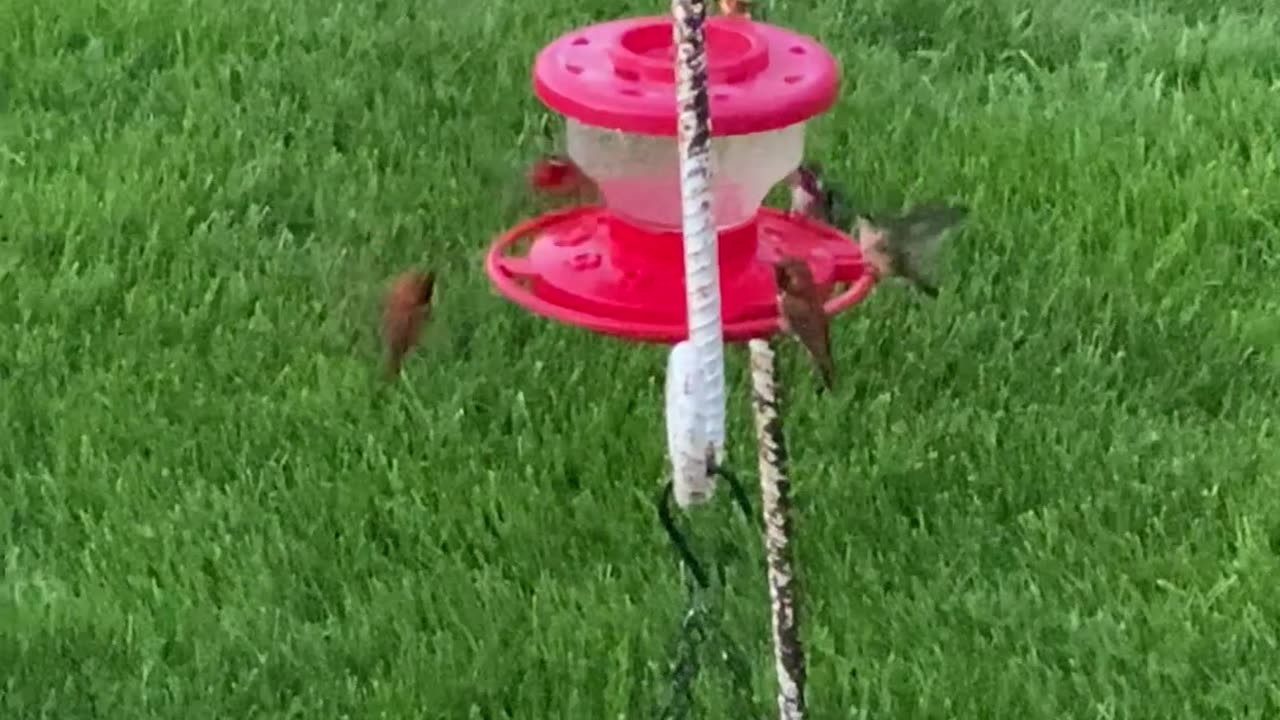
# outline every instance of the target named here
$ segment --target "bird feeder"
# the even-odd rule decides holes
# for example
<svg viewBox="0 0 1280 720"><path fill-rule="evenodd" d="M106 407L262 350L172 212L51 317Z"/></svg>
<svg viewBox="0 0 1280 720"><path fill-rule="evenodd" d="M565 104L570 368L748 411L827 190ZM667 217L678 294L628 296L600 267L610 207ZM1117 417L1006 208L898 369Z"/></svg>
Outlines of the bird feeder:
<svg viewBox="0 0 1280 720"><path fill-rule="evenodd" d="M504 233L491 247L486 264L489 277L502 296L540 315L605 334L646 342L677 343L689 337L682 239L682 205L672 17L628 18L590 26L562 36L540 51L533 69L534 90L545 105L566 118L567 154L600 189L604 205L570 208L534 218ZM705 23L711 127L712 206L717 239L724 339L733 343L771 335L779 330L773 263L785 255L808 262L831 314L851 307L866 296L875 282L854 242L842 232L812 220L761 206L768 191L801 164L807 121L834 105L840 74L833 56L814 39L775 26L738 18L715 17Z"/></svg>

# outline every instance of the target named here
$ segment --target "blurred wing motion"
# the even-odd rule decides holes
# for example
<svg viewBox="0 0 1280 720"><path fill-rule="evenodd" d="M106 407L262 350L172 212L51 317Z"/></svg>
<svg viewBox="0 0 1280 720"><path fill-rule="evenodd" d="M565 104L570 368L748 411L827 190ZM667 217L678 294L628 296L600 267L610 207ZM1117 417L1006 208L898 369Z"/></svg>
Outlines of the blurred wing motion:
<svg viewBox="0 0 1280 720"><path fill-rule="evenodd" d="M424 324L430 317L434 286L433 274L414 271L410 271L397 276L391 284L385 300L383 319L383 332L387 350L387 378L395 378L399 373L405 358L417 344Z"/></svg>
<svg viewBox="0 0 1280 720"><path fill-rule="evenodd" d="M967 208L932 204L916 206L903 215L878 222L865 218L858 218L854 231L865 258L879 277L897 277L905 279L922 292L931 297L938 296L938 287L931 278L940 246L948 231L963 221L968 215Z"/></svg>
<svg viewBox="0 0 1280 720"><path fill-rule="evenodd" d="M786 258L775 264L775 278L778 288L778 299L782 330L797 338L805 348L827 389L834 389L835 369L830 343L829 321L810 269L802 259Z"/></svg>

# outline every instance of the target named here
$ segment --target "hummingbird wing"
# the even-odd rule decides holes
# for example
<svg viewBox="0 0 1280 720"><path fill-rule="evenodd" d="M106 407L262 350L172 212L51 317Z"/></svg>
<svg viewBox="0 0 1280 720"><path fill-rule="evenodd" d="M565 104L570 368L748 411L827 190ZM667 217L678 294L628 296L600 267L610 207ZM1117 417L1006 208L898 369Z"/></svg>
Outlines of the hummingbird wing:
<svg viewBox="0 0 1280 720"><path fill-rule="evenodd" d="M938 252L947 233L967 217L967 208L929 204L915 207L902 215L885 223L887 234L886 248L891 255L894 274L907 279L928 295L936 296L938 292L936 285L931 279L935 270Z"/></svg>
<svg viewBox="0 0 1280 720"><path fill-rule="evenodd" d="M858 216L857 210L843 187L835 186L830 186L825 193L824 204L824 212L827 224L837 228L849 228L855 221Z"/></svg>

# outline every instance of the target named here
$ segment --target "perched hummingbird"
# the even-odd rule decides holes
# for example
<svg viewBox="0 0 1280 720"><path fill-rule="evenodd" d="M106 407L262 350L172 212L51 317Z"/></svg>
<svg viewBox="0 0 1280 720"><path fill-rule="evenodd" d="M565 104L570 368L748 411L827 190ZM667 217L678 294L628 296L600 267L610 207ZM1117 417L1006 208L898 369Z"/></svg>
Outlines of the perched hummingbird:
<svg viewBox="0 0 1280 720"><path fill-rule="evenodd" d="M529 186L537 193L554 196L583 196L595 192L595 185L573 161L561 155L550 155L539 159L528 173Z"/></svg>
<svg viewBox="0 0 1280 720"><path fill-rule="evenodd" d="M906 280L930 297L938 297L938 287L927 277L946 232L967 218L968 208L931 204L913 207L903 215L876 222L864 217L859 217L853 231L865 258L879 278L898 277Z"/></svg>
<svg viewBox="0 0 1280 720"><path fill-rule="evenodd" d="M434 276L428 272L410 271L397 276L390 285L385 301L383 319L383 333L387 348L387 375L390 380L398 375L405 358L417 344L423 325L430 318L434 286Z"/></svg>
<svg viewBox="0 0 1280 720"><path fill-rule="evenodd" d="M847 227L855 216L841 191L828 185L821 175L821 168L815 163L801 165L786 178L790 188L792 213L809 217L834 227Z"/></svg>
<svg viewBox="0 0 1280 720"><path fill-rule="evenodd" d="M835 369L830 346L829 321L811 271L805 261L795 258L785 258L775 263L775 278L778 289L778 301L783 331L799 339L812 360L826 388L833 389Z"/></svg>

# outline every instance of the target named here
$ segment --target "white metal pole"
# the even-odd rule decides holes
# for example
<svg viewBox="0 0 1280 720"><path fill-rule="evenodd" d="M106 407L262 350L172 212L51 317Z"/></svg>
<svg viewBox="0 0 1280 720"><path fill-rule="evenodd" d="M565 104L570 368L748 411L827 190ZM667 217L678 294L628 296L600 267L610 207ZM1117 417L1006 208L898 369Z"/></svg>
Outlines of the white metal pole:
<svg viewBox="0 0 1280 720"><path fill-rule="evenodd" d="M779 716L781 720L803 720L805 713L806 660L798 629L798 605L791 544L792 528L789 478L787 472L787 451L781 423L780 394L775 374L775 354L770 342L761 338L749 342L754 416L759 452L759 467L768 583L771 601L772 628L778 689Z"/></svg>

